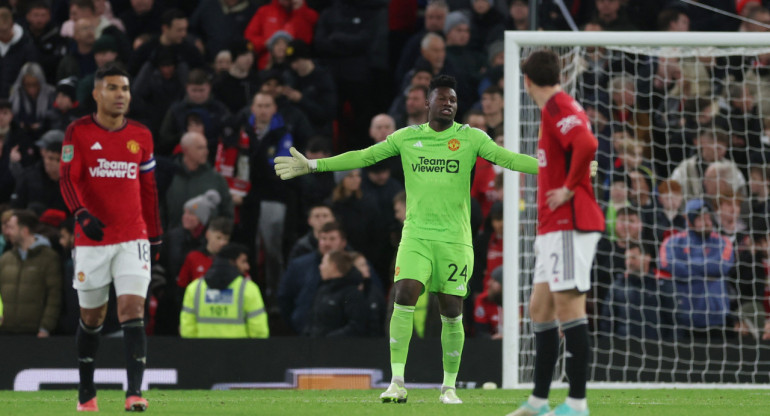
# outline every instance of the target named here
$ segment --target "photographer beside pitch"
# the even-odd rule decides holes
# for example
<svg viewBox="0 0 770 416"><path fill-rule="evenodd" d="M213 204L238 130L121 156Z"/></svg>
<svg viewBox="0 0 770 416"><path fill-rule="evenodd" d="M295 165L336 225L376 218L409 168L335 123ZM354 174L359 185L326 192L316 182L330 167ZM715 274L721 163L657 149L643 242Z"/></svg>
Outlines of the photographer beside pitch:
<svg viewBox="0 0 770 416"><path fill-rule="evenodd" d="M369 166L389 157L400 155L405 175L407 207L402 239L398 249L395 272L395 302L389 333L392 376L391 384L380 397L385 402L407 402L407 392L404 386L404 370L412 331L415 305L420 294L426 290L437 293L442 323L442 342L444 375L440 401L447 404L462 404L456 393L455 384L465 337L462 321L462 304L468 290L468 281L473 269L472 233L470 227L470 176L478 156L509 169L532 174L537 173L537 160L529 156L515 153L498 146L484 131L454 122L457 109L456 81L452 77L440 75L432 79L425 105L428 109L428 123L406 127L388 136L386 140L362 150L349 152L329 158L309 160L292 147L290 157L275 157L275 172L284 180L314 172L339 171Z"/></svg>

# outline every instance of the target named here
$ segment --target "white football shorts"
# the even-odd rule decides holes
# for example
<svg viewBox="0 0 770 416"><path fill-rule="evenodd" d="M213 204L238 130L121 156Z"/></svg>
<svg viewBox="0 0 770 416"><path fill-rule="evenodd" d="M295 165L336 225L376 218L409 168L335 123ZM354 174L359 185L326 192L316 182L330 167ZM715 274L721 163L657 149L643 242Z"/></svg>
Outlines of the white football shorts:
<svg viewBox="0 0 770 416"><path fill-rule="evenodd" d="M574 289L584 293L591 288L591 270L598 242L602 235L598 232L582 232L569 230L567 231L558 231L536 236L534 247L536 258L533 284L542 283L548 283L551 292L556 292Z"/></svg>
<svg viewBox="0 0 770 416"><path fill-rule="evenodd" d="M116 244L101 246L77 246L74 251L74 272L73 286L78 292L79 303L82 308L92 309L100 307L108 301L110 283L114 284L117 296L126 295L135 295L146 297L151 278L150 247L148 240L141 239Z"/></svg>

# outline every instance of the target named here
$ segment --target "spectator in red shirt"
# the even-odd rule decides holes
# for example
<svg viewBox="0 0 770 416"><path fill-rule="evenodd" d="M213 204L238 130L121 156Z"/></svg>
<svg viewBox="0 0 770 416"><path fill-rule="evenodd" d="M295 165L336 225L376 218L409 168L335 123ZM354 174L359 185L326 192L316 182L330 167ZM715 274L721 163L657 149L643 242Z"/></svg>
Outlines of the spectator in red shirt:
<svg viewBox="0 0 770 416"><path fill-rule="evenodd" d="M497 201L501 200L501 196L496 182L502 182L498 178L502 173L500 168L488 161L479 157L477 159L475 175L471 187L471 196L478 201L481 209L481 213L484 218L488 216L492 205Z"/></svg>
<svg viewBox="0 0 770 416"><path fill-rule="evenodd" d="M216 207L221 199L220 194L215 190L211 189L202 194L192 198L185 203L180 226L173 228L167 233L168 247L164 247L164 252L161 257L168 276L177 277L188 254L198 247L205 245L205 231L211 218L216 213Z"/></svg>
<svg viewBox="0 0 770 416"><path fill-rule="evenodd" d="M503 264L503 205L501 201L492 205L489 214L489 222L490 228L489 239L487 240L485 264L486 268L483 281L483 287L485 291L488 289L491 273Z"/></svg>
<svg viewBox="0 0 770 416"><path fill-rule="evenodd" d="M476 298L484 296L491 280L490 276L493 270L502 265L503 261L503 206L502 201L493 203L483 223L483 230L474 238L474 267L473 276L483 276L483 279L474 278L469 283L469 288L472 294L465 301L464 306L466 310L475 309Z"/></svg>
<svg viewBox="0 0 770 416"><path fill-rule="evenodd" d="M218 217L211 221L206 232L206 242L205 246L190 252L187 256L177 278L177 285L181 288L186 288L192 281L203 276L211 266L214 256L229 242L233 227L233 220L225 217Z"/></svg>
<svg viewBox="0 0 770 416"><path fill-rule="evenodd" d="M492 273L485 291L476 298L474 310L474 327L476 336L480 338L502 339L502 324L501 320L503 315L502 306L502 298L503 294L502 290L503 272L502 266L498 266Z"/></svg>
<svg viewBox="0 0 770 416"><path fill-rule="evenodd" d="M268 4L260 7L249 23L244 33L244 37L252 43L255 51L258 55L257 65L260 70L265 69L269 61L268 41L275 32L282 30L292 35L294 39L300 39L312 45L314 29L319 16L317 12L306 5L304 0L273 0Z"/></svg>
<svg viewBox="0 0 770 416"><path fill-rule="evenodd" d="M479 157L476 162L475 173L472 184L471 191L471 196L477 200L481 208L481 214L485 219L488 215L492 204L497 200L501 199L495 186L496 176L502 170L483 158ZM486 117L482 111L478 109L470 109L465 116L465 123L472 127L487 131ZM494 138L499 145L502 145L504 137L502 134Z"/></svg>

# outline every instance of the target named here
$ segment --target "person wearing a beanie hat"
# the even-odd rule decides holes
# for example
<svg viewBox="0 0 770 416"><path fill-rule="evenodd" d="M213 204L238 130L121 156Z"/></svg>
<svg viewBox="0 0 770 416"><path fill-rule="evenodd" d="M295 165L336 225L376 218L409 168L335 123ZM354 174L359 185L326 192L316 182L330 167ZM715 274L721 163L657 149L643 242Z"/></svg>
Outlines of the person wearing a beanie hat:
<svg viewBox="0 0 770 416"><path fill-rule="evenodd" d="M287 57L287 51L291 42L294 40L293 36L289 33L285 31L276 31L270 38L267 43L268 51L268 61L266 69L279 70L282 72L286 71L290 69Z"/></svg>
<svg viewBox="0 0 770 416"><path fill-rule="evenodd" d="M52 130L45 133L35 143L39 150L42 159L33 164L24 168L16 179L16 185L11 203L15 207L32 209L39 214L47 210L67 212L68 210L62 195L59 182L60 174L62 143L64 139L64 132L60 130ZM45 222L55 225L54 220Z"/></svg>
<svg viewBox="0 0 770 416"><path fill-rule="evenodd" d="M503 283L503 267L501 266L497 266L493 271L490 276L492 280L496 281L502 285Z"/></svg>
<svg viewBox="0 0 770 416"><path fill-rule="evenodd" d="M279 30L271 35L267 42L267 47L270 52L278 41L284 41L287 45L293 41L294 37L288 32L283 30Z"/></svg>
<svg viewBox="0 0 770 416"><path fill-rule="evenodd" d="M74 103L76 102L76 88L78 81L77 77L72 76L60 80L56 86L56 90L57 94L63 94L66 96Z"/></svg>
<svg viewBox="0 0 770 416"><path fill-rule="evenodd" d="M95 55L99 53L106 52L113 52L116 56L119 50L118 45L116 41L113 36L109 35L103 35L95 41L92 51Z"/></svg>
<svg viewBox="0 0 770 416"><path fill-rule="evenodd" d="M504 41L496 41L487 46L488 56L488 61L491 67L502 65L504 60L504 55L501 57L504 51Z"/></svg>
<svg viewBox="0 0 770 416"><path fill-rule="evenodd" d="M469 17L462 11L453 11L447 15L445 20L443 33L446 37L451 30L457 26L462 24L469 25L470 21Z"/></svg>
<svg viewBox="0 0 770 416"><path fill-rule="evenodd" d="M706 202L702 199L692 199L687 202L685 208L685 214L688 221L688 225L690 228L694 228L696 219L703 214L707 214L708 220L708 226L712 225L711 209ZM698 229L704 228L705 226L699 226ZM704 216L704 220L706 219Z"/></svg>
<svg viewBox="0 0 770 416"><path fill-rule="evenodd" d="M121 34L104 34L94 41L91 51L96 68L96 71L107 66L109 64L117 64L122 67L121 63L126 61L127 57L122 54L129 46L121 43L117 36L124 36ZM75 70L67 73L81 76L77 84L76 95L76 99L80 108L78 112L82 114L88 114L96 111L96 102L92 95L95 81L95 72L79 70ZM78 65L79 59L76 54L74 62L70 62L69 65L75 65L74 70ZM62 67L60 64L60 71Z"/></svg>
<svg viewBox="0 0 770 416"><path fill-rule="evenodd" d="M64 140L65 134L62 130L49 130L40 137L35 143L41 150L43 149L54 152L59 153L61 152L62 144Z"/></svg>
<svg viewBox="0 0 770 416"><path fill-rule="evenodd" d="M78 107L78 104L76 87L78 83L77 77L72 76L63 79L58 82L55 90L56 92L53 106L47 110L43 120L43 131L53 130L53 129L62 131L66 130L67 126L78 117L78 112L74 110Z"/></svg>
<svg viewBox="0 0 770 416"><path fill-rule="evenodd" d="M351 169L353 170L337 171L333 172L334 177L335 181L336 184L340 184L346 177L355 173L361 174L361 169Z"/></svg>
<svg viewBox="0 0 770 416"><path fill-rule="evenodd" d="M473 85L478 85L481 81L487 61L486 54L479 50L470 49L469 45L471 34L470 18L467 11L453 11L446 17L443 31L446 42L445 50L446 56L446 60L452 62L458 72L464 74L468 80Z"/></svg>
<svg viewBox="0 0 770 416"><path fill-rule="evenodd" d="M184 216L191 215L195 216L201 224L206 225L211 217L217 206L222 201L218 191L211 189L202 194L195 197L187 201L184 205Z"/></svg>

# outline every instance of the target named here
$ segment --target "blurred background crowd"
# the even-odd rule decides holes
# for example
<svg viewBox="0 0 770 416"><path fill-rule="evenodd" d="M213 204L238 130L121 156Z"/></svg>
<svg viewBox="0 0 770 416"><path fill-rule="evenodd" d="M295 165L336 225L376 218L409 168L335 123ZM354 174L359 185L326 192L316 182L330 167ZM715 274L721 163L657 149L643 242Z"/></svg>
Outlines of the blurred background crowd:
<svg viewBox="0 0 770 416"><path fill-rule="evenodd" d="M273 159L294 146L310 158L321 158L379 143L398 128L427 122L426 89L433 75L446 74L457 78L458 121L481 129L502 144L504 123L503 34L506 30L568 30L572 21L580 30L711 31L766 31L770 22L769 0L710 0L697 2L762 23L754 24L675 0L566 0L567 19L555 1L538 1L537 28L531 28L529 1L522 0L1 0L0 5L0 207L3 237L0 241L0 294L6 307L0 333L74 334L79 312L72 280L73 221L62 199L58 186L61 145L68 123L96 111L91 93L96 69L116 60L132 74L130 116L153 131L164 242L148 296L148 332L157 335L179 335L180 312L186 286L207 274L221 248L233 241L248 248L248 263L239 270L258 284L263 296L270 336L384 336L389 313L394 257L405 216L404 177L400 159L390 159L362 170L317 174L282 182L273 174ZM758 333L764 325L769 182L764 156L770 112L770 55L705 60L615 52L596 47L583 52L577 90L600 141L597 195L607 210L608 230L599 247L592 306L596 330L622 333L652 331L656 337L685 336L675 326L709 332L716 327L727 338ZM500 338L502 295L502 174L499 168L479 158L471 186L476 259L464 316L469 335ZM435 303L427 294L418 302L417 335L437 336L440 330ZM694 262L686 244L699 244L704 258L718 251L715 269L693 271L674 267ZM648 297L649 309L627 310L631 294ZM685 313L675 312L678 297L687 292L693 300ZM708 240L665 242L692 231ZM702 289L694 289L684 272L702 277ZM107 323L105 332L119 332L118 322ZM670 310L670 316L651 311Z"/></svg>

